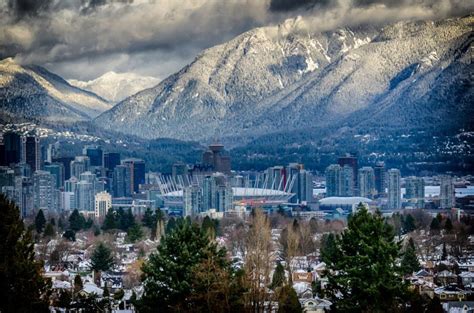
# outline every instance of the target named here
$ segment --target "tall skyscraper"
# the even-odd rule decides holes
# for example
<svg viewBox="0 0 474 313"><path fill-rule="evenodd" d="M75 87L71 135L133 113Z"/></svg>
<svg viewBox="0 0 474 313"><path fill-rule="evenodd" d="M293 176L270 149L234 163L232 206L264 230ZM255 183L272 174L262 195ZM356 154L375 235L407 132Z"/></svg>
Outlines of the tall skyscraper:
<svg viewBox="0 0 474 313"><path fill-rule="evenodd" d="M82 180L78 182L77 181L75 193L76 207L78 210L87 211L93 211L94 209L94 194L95 196L93 183L91 183L85 180Z"/></svg>
<svg viewBox="0 0 474 313"><path fill-rule="evenodd" d="M110 194L104 191L103 192L97 193L95 196L95 218L100 219L104 218L108 211L108 210L112 208L112 198Z"/></svg>
<svg viewBox="0 0 474 313"><path fill-rule="evenodd" d="M354 196L355 192L354 179L354 172L352 167L348 165L344 165L342 168L341 175L342 188L342 192L341 196L348 197L350 197Z"/></svg>
<svg viewBox="0 0 474 313"><path fill-rule="evenodd" d="M374 169L371 167L363 167L358 171L359 183L359 195L362 197L372 198L374 196L375 192L375 178Z"/></svg>
<svg viewBox="0 0 474 313"><path fill-rule="evenodd" d="M12 132L8 132L3 134L3 140L5 148L5 161L6 165L15 164L15 163L19 163L21 159L21 138L19 134Z"/></svg>
<svg viewBox="0 0 474 313"><path fill-rule="evenodd" d="M232 208L233 194L232 188L229 182L227 182L226 176L220 173L215 173L204 178L202 188L202 210L207 211L211 209L216 209L217 212L224 212Z"/></svg>
<svg viewBox="0 0 474 313"><path fill-rule="evenodd" d="M130 175L132 183L131 188L131 193L138 193L139 191L139 185L141 184L145 184L145 162L141 159L134 158L130 158L122 161L122 165L127 165L130 169Z"/></svg>
<svg viewBox="0 0 474 313"><path fill-rule="evenodd" d="M22 145L21 150L22 157L22 161L30 166L32 172L34 172L41 169L41 160L40 145L40 141L39 137L33 136L26 136L21 138Z"/></svg>
<svg viewBox="0 0 474 313"><path fill-rule="evenodd" d="M124 197L128 197L132 195L132 191L131 168L126 165L119 165L114 168L112 183L112 191L113 197L117 198Z"/></svg>
<svg viewBox="0 0 474 313"><path fill-rule="evenodd" d="M105 152L107 153L104 153L104 167L112 173L113 173L114 168L119 165L120 165L120 153L109 152Z"/></svg>
<svg viewBox="0 0 474 313"><path fill-rule="evenodd" d="M65 180L69 179L71 176L71 162L75 159L72 157L53 157L52 159L52 163L59 163L63 164L64 168L64 174Z"/></svg>
<svg viewBox="0 0 474 313"><path fill-rule="evenodd" d="M46 171L38 170L33 175L33 185L34 205L35 209L39 210L48 211L52 212L57 211L58 200L57 198L58 194L56 188L56 179L53 175Z"/></svg>
<svg viewBox="0 0 474 313"><path fill-rule="evenodd" d="M411 176L405 179L405 198L410 205L416 208L424 208L424 204L425 192L424 188L425 186L423 178Z"/></svg>
<svg viewBox="0 0 474 313"><path fill-rule="evenodd" d="M290 200L291 202L296 203L308 203L312 201L313 193L312 176L310 172L302 168L302 165L294 171L289 171L289 179L293 179L295 177L291 192L295 194Z"/></svg>
<svg viewBox="0 0 474 313"><path fill-rule="evenodd" d="M186 187L183 190L184 213L185 216L190 216L195 215L202 212L202 188L198 185L194 184Z"/></svg>
<svg viewBox="0 0 474 313"><path fill-rule="evenodd" d="M400 209L401 207L401 184L400 182L401 178L400 171L397 169L390 169L388 172L388 209L394 210L396 209Z"/></svg>
<svg viewBox="0 0 474 313"><path fill-rule="evenodd" d="M103 151L101 147L100 146L92 145L88 145L83 148L83 155L85 155L89 157L90 162L90 166L94 166L101 167L103 164Z"/></svg>
<svg viewBox="0 0 474 313"><path fill-rule="evenodd" d="M444 175L440 176L440 208L447 209L453 208L455 205L455 193L454 182L452 177L447 175Z"/></svg>
<svg viewBox="0 0 474 313"><path fill-rule="evenodd" d="M231 161L230 157L224 153L224 146L221 144L211 144L208 148L203 154L202 161L203 165L211 167L214 172L220 172L228 175L231 171Z"/></svg>
<svg viewBox="0 0 474 313"><path fill-rule="evenodd" d="M386 173L385 166L384 162L377 162L375 167L374 168L375 184L375 188L378 194L380 195L385 193L386 185Z"/></svg>
<svg viewBox="0 0 474 313"><path fill-rule="evenodd" d="M62 163L53 163L44 166L44 170L50 173L55 176L56 180L56 188L60 188L64 186L65 177L65 173L64 166Z"/></svg>
<svg viewBox="0 0 474 313"><path fill-rule="evenodd" d="M70 162L70 176L79 178L80 174L81 174L89 170L90 165L90 161L89 157L85 156L76 156L74 160Z"/></svg>
<svg viewBox="0 0 474 313"><path fill-rule="evenodd" d="M329 197L340 196L342 193L342 169L340 165L336 164L333 164L328 166L325 173L326 179L326 196Z"/></svg>
<svg viewBox="0 0 474 313"><path fill-rule="evenodd" d="M353 181L352 183L354 190L358 190L358 160L356 156L349 154L344 155L346 156L340 157L338 159L338 164L342 167L340 168L344 168L344 166L349 166L352 170L352 175ZM354 194L354 192L351 193Z"/></svg>
<svg viewBox="0 0 474 313"><path fill-rule="evenodd" d="M32 179L28 177L21 176L17 176L15 179L15 184L14 191L15 189L14 201L20 210L22 218L24 218L32 214L34 206L34 188Z"/></svg>

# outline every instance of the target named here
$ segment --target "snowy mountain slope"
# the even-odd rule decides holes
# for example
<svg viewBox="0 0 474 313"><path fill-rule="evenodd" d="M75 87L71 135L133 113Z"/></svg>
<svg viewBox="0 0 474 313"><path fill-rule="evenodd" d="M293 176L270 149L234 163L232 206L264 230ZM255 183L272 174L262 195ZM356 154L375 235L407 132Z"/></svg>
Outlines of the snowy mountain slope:
<svg viewBox="0 0 474 313"><path fill-rule="evenodd" d="M206 140L217 137L232 138L233 143L244 144L248 139L271 133L282 133L304 129L334 126L379 125L390 124L397 127L431 127L430 121L445 120L444 125L453 125L454 119L464 125L468 122L472 99L472 28L474 17L468 17L438 21L402 22L378 28L370 27L338 30L324 33L311 33L306 31L301 19L291 20L281 25L254 29L227 42L204 51L190 64L158 85L124 100L95 120L97 125L149 138L164 137L192 140Z"/></svg>
<svg viewBox="0 0 474 313"><path fill-rule="evenodd" d="M50 121L63 121L67 122L79 120L87 120L96 116L102 112L110 108L111 104L93 93L79 89L68 84L65 80L41 67L37 66L22 66L16 63L10 58L0 61L0 107L2 114L27 118L42 119Z"/></svg>
<svg viewBox="0 0 474 313"><path fill-rule="evenodd" d="M82 89L90 91L100 96L113 102L118 102L138 92L156 85L159 83L159 79L147 76L141 76L134 73L116 73L111 71L93 80L87 81L83 81L71 79L68 82L72 85Z"/></svg>
<svg viewBox="0 0 474 313"><path fill-rule="evenodd" d="M359 34L346 30L321 34L312 34L301 31L304 21L300 19L288 21L281 25L254 29L241 35L226 43L216 46L204 51L190 64L177 73L169 77L156 86L126 99L96 119L97 125L107 128L112 128L141 136L204 139L240 131L241 126L235 128L233 124L247 116L252 116L255 109L261 101L281 90L290 89L291 85L313 73L318 72L340 56L347 50L368 43L376 33L372 28L361 29ZM226 129L223 134L219 129Z"/></svg>

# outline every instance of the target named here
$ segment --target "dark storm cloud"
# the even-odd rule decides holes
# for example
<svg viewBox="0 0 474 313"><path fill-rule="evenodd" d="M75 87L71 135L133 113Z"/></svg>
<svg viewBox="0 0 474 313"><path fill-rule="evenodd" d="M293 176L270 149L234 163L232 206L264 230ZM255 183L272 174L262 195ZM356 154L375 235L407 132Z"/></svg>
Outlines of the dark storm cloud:
<svg viewBox="0 0 474 313"><path fill-rule="evenodd" d="M474 9L474 1L452 0L386 0L382 1L368 0L190 0L183 1L171 0L9 0L5 3L0 0L0 56L13 56L20 63L45 65L67 78L92 79L106 71L132 71L161 78L177 70L194 57L203 49L224 42L237 35L254 27L278 23L301 14L308 31L323 31L342 26L375 22L380 23L408 19L431 19L469 13Z"/></svg>
<svg viewBox="0 0 474 313"><path fill-rule="evenodd" d="M8 6L10 10L14 15L18 17L22 17L26 15L32 16L36 15L42 11L47 10L52 2L51 0L8 0Z"/></svg>

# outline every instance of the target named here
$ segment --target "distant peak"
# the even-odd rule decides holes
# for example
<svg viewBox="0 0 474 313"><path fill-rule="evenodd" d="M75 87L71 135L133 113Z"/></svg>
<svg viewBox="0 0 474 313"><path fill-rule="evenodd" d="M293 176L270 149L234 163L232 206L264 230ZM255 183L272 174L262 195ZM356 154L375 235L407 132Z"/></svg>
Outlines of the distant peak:
<svg viewBox="0 0 474 313"><path fill-rule="evenodd" d="M5 63L3 64L10 63L14 63L16 64L15 60L11 57L7 57L9 58L6 58L0 61L0 63Z"/></svg>

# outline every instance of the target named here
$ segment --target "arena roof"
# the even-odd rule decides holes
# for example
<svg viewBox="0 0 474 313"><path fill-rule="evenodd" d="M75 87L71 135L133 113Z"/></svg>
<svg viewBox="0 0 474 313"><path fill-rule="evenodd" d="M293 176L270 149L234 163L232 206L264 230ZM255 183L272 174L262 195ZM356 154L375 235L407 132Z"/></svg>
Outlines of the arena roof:
<svg viewBox="0 0 474 313"><path fill-rule="evenodd" d="M319 200L320 205L356 205L362 202L363 203L369 203L373 202L373 200L363 197L329 197Z"/></svg>

